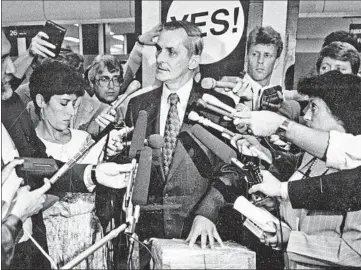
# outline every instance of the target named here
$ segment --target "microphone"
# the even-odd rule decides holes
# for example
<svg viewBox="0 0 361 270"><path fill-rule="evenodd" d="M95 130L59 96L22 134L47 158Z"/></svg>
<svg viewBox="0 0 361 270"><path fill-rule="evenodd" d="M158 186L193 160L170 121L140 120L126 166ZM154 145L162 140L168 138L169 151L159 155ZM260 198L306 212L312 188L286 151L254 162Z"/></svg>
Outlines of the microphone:
<svg viewBox="0 0 361 270"><path fill-rule="evenodd" d="M242 169L244 168L244 164L237 159L237 154L235 150L234 150L229 146L220 140L201 126L197 124L198 125L194 125L191 129L192 134L208 148L225 163L232 164Z"/></svg>
<svg viewBox="0 0 361 270"><path fill-rule="evenodd" d="M216 81L214 78L207 77L203 79L202 78L201 84L202 88L207 89L213 89L218 87L221 88L228 88L229 86L229 82Z"/></svg>
<svg viewBox="0 0 361 270"><path fill-rule="evenodd" d="M136 157L138 151L142 150L144 146L144 142L146 134L147 124L147 112L143 110L139 111L139 112L135 127L133 133L132 139L129 151L129 158L131 159Z"/></svg>
<svg viewBox="0 0 361 270"><path fill-rule="evenodd" d="M141 85L139 81L135 80L131 82L128 87L124 94L119 96L118 98L111 107L106 110L105 113L107 113L112 109L117 109L128 97L139 89L140 89Z"/></svg>
<svg viewBox="0 0 361 270"><path fill-rule="evenodd" d="M149 136L148 140L148 144L152 149L153 159L153 163L156 168L157 171L160 176L163 183L165 183L166 180L163 167L162 154L162 148L164 145L164 139L161 135L157 134L153 134Z"/></svg>
<svg viewBox="0 0 361 270"><path fill-rule="evenodd" d="M207 109L219 114L226 116L230 118L233 118L233 115L215 106L209 104L201 98L197 100L197 106L199 106Z"/></svg>
<svg viewBox="0 0 361 270"><path fill-rule="evenodd" d="M231 114L235 113L236 111L236 109L224 103L220 100L214 96L209 94L203 94L202 99L209 105L211 105L215 107L221 108L221 109L226 111Z"/></svg>
<svg viewBox="0 0 361 270"><path fill-rule="evenodd" d="M133 205L143 205L147 204L150 179L151 168L152 160L152 149L149 147L144 147L140 154L139 162L137 171L134 183L132 198L132 201Z"/></svg>
<svg viewBox="0 0 361 270"><path fill-rule="evenodd" d="M200 116L197 112L191 111L188 116L188 119L191 119L189 120L197 122L205 126L209 127L218 131L222 133L225 133L231 136L231 137L235 136L235 133L219 125L204 117Z"/></svg>

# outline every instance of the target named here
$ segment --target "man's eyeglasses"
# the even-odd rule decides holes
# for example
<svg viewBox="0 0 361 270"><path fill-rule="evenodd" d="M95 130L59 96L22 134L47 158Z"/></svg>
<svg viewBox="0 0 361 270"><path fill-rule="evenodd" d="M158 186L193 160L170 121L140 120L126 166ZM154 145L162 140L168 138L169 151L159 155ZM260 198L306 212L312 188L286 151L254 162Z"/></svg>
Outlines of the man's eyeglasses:
<svg viewBox="0 0 361 270"><path fill-rule="evenodd" d="M115 76L111 78L110 78L107 76L100 76L98 80L95 81L99 84L99 85L103 87L107 87L109 85L110 81L112 81L114 86L120 86L122 84L123 80L120 76Z"/></svg>

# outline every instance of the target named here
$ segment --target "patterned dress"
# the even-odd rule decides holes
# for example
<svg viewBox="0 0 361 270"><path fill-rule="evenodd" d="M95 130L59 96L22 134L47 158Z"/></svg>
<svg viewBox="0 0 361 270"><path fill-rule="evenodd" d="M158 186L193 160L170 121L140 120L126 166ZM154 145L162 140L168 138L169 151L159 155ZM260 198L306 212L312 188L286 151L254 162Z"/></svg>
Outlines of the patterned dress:
<svg viewBox="0 0 361 270"><path fill-rule="evenodd" d="M47 239L50 255L58 265L64 265L87 248L103 237L102 228L98 218L95 214L95 193L72 193L68 192L64 194L59 194L60 200L43 212L43 216L47 231ZM45 144L47 154L61 161L66 162L75 155L90 138L89 134L83 131L70 129L71 133L71 140L65 144L52 143L40 138ZM106 258L106 246L98 250L73 269L107 269ZM87 156L84 159L78 163L89 163L96 164L98 159ZM90 162L92 158L94 162Z"/></svg>
<svg viewBox="0 0 361 270"><path fill-rule="evenodd" d="M334 267L361 267L361 211L348 212L299 209L293 209L289 201L283 201L281 204L281 214L285 221L292 229L287 248L287 254L289 258L289 269L308 269ZM309 177L318 176L334 172L337 170L327 168L324 162L306 153L303 158L302 163L298 171L295 172L289 181L299 180L305 177Z"/></svg>

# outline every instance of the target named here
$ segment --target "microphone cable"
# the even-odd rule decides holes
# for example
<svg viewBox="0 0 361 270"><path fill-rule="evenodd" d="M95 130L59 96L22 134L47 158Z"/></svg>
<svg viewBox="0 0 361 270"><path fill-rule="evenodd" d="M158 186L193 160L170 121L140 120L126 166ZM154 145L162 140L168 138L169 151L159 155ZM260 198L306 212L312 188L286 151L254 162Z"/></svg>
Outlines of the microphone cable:
<svg viewBox="0 0 361 270"><path fill-rule="evenodd" d="M153 261L153 265L152 269L154 270L155 268L155 266L158 262L151 252L149 248L148 249L147 245L140 241L136 239L129 233L124 233L126 236L132 239L139 244L144 248L145 248L150 255Z"/></svg>

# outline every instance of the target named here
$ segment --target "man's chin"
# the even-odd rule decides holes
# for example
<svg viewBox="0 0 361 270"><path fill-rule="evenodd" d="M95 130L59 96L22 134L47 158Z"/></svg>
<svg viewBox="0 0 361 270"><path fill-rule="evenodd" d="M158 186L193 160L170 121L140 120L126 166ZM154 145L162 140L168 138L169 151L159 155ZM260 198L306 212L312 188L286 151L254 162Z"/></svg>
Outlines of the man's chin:
<svg viewBox="0 0 361 270"><path fill-rule="evenodd" d="M168 80L169 79L166 75L161 72L157 72L155 78L156 76L156 79L162 82L164 82Z"/></svg>
<svg viewBox="0 0 361 270"><path fill-rule="evenodd" d="M107 97L105 98L97 98L103 103L110 104L114 102L117 98L111 97Z"/></svg>

